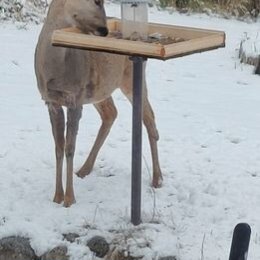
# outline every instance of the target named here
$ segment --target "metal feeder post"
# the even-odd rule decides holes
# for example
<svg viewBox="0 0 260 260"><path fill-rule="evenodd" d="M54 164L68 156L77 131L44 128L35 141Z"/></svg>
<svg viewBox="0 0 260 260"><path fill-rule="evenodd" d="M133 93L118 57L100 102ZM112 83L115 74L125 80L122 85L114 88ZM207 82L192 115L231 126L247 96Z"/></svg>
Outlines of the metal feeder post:
<svg viewBox="0 0 260 260"><path fill-rule="evenodd" d="M144 75L143 66L145 59L141 57L136 56L130 58L133 62L133 103L132 126L132 180L131 203L131 220L132 224L137 225L141 224L141 196L142 174L142 128L143 106L143 81Z"/></svg>
<svg viewBox="0 0 260 260"><path fill-rule="evenodd" d="M146 58L139 56L134 56L130 57L133 63L133 108L132 131L132 175L131 208L131 223L138 226L141 222L141 182L142 176L141 172L142 166L142 130L143 104L143 84L144 76L143 65ZM122 35L124 39L130 39L133 37L139 40L143 40L147 39L148 33L148 0L121 0L121 11Z"/></svg>
<svg viewBox="0 0 260 260"><path fill-rule="evenodd" d="M246 223L240 223L238 224L237 224L234 230L230 253L229 260L247 260L249 244L250 240L251 230L250 226Z"/></svg>

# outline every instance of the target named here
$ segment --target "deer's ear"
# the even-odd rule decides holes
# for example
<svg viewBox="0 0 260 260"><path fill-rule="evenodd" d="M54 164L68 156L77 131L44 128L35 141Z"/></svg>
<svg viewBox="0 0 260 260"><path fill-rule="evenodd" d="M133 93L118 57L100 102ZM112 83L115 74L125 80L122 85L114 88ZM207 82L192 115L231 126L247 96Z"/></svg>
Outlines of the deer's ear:
<svg viewBox="0 0 260 260"><path fill-rule="evenodd" d="M94 0L94 1L96 5L101 7L102 5L102 1L100 0Z"/></svg>

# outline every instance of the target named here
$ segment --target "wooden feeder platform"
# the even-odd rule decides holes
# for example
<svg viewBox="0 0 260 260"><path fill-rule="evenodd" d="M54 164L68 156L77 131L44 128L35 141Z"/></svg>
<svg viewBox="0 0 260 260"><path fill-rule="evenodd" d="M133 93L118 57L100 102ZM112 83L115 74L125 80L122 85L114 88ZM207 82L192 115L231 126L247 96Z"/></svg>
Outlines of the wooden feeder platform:
<svg viewBox="0 0 260 260"><path fill-rule="evenodd" d="M67 28L54 31L52 38L53 45L67 47L76 48L113 53L132 56L139 56L147 58L153 58L162 60L166 60L172 58L179 57L191 54L210 50L225 46L225 33L221 31L210 30L194 28L179 26L150 23L149 22L148 41L132 40L123 39L120 37L121 29L121 20L112 18L114 19L108 19L107 25L110 33L107 37L103 37L84 34L76 28ZM161 35L163 40L151 40L155 35Z"/></svg>

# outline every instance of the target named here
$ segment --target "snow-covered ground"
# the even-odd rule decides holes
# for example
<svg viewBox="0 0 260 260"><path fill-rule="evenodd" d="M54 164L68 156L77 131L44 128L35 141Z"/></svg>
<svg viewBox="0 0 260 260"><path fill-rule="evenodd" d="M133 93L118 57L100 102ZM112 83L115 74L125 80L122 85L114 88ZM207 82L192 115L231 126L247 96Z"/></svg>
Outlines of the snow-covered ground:
<svg viewBox="0 0 260 260"><path fill-rule="evenodd" d="M241 43L241 47L244 53L245 53L247 57L254 57L258 58L260 54L260 39L259 30L258 32L254 32L249 35L246 33L245 33Z"/></svg>
<svg viewBox="0 0 260 260"><path fill-rule="evenodd" d="M228 259L233 229L238 222L248 222L252 228L251 244L248 258L254 260L260 257L260 77L253 74L253 67L240 64L237 58L237 50L245 32L256 34L260 29L260 22L250 24L232 20L228 20L196 15L189 16L150 9L150 21L164 23L223 30L227 33L226 48L179 58L165 62L153 60L148 61L147 75L150 99L154 109L158 128L160 133L159 152L165 183L161 189L153 190L150 185L151 175L151 158L146 134L144 131L142 215L143 223L138 227L133 227L129 221L130 208L131 105L119 91L113 94L119 113L118 117L109 136L98 157L93 173L83 180L75 177L75 190L77 203L68 209L52 202L55 179L55 168L54 147L47 110L38 93L33 67L35 46L41 26L28 25L27 30L19 29L17 25L6 23L0 24L0 175L0 238L10 235L23 235L31 238L31 244L38 256L57 245L67 243L73 260L93 259L91 253L82 244L89 238L96 234L104 236L109 242L116 238L123 247L126 240L128 249L136 254L145 255L145 259L154 259L158 256L175 255L178 260L207 260ZM99 118L92 106L86 106L81 121L75 158L75 168L79 169L88 154L100 124ZM77 232L81 235L80 243L70 244L62 240L62 233ZM120 7L109 2L106 6L108 15L119 17Z"/></svg>

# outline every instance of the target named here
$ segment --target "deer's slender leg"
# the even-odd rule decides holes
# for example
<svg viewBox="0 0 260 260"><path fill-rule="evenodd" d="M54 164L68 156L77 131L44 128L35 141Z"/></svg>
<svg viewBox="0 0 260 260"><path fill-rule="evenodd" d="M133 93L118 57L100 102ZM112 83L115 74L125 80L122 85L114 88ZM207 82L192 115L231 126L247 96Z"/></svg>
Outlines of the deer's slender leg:
<svg viewBox="0 0 260 260"><path fill-rule="evenodd" d="M152 157L153 171L153 178L152 183L153 187L157 188L161 186L162 182L162 175L160 167L159 160L157 142L159 139L159 135L156 127L154 114L151 106L147 97L146 95L144 98L144 108L143 114L144 112L143 118L144 124L146 127L148 134Z"/></svg>
<svg viewBox="0 0 260 260"><path fill-rule="evenodd" d="M117 111L112 98L110 96L109 98L99 103L95 104L94 105L100 115L102 120L102 124L98 133L97 137L93 146L87 159L81 168L77 173L78 176L83 178L84 177L90 173L94 165L97 155L105 140L108 135L112 125L117 116Z"/></svg>
<svg viewBox="0 0 260 260"><path fill-rule="evenodd" d="M68 108L67 113L67 124L66 143L65 150L67 166L67 171L66 188L64 202L64 206L67 207L71 206L75 201L74 191L73 186L73 161L75 150L76 142L76 138L78 131L79 122L81 117L82 111L82 107L77 107L75 108Z"/></svg>
<svg viewBox="0 0 260 260"><path fill-rule="evenodd" d="M152 108L148 99L147 88L145 78L143 80L144 87L143 90L143 122L147 130L151 150L153 169L153 176L152 183L153 187L157 188L161 186L162 182L162 175L159 162L158 153L157 141L159 140L159 135L156 126L154 114ZM132 67L130 63L129 65L125 71L124 78L121 89L122 91L131 103L132 103Z"/></svg>
<svg viewBox="0 0 260 260"><path fill-rule="evenodd" d="M55 143L56 159L56 188L54 197L53 201L57 203L61 203L64 199L64 194L62 182L62 173L64 154L64 142L65 144L64 136L65 124L64 113L62 107L57 105L52 104L48 104L48 107L52 129L53 134Z"/></svg>

